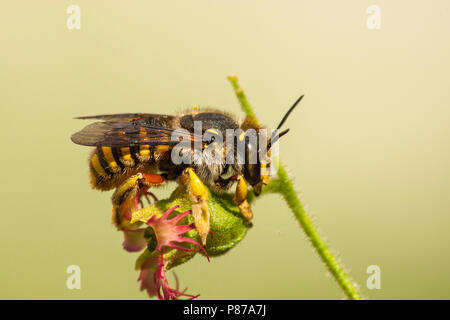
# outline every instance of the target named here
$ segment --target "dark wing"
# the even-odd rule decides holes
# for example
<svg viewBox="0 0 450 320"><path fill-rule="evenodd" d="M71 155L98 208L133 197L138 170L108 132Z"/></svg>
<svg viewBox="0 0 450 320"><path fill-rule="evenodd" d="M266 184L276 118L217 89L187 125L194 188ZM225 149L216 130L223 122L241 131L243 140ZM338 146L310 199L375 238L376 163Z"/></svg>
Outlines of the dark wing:
<svg viewBox="0 0 450 320"><path fill-rule="evenodd" d="M150 145L173 145L178 144L179 140L172 141L172 133L177 129L172 127L175 116L170 116L146 114L116 114L114 115L104 115L88 117L80 117L80 119L103 119L108 121L92 123L71 136L71 140L77 144L89 146L99 146L120 147L135 146L143 144ZM199 139L200 142L203 137L182 131L177 133L177 136L185 141L193 141Z"/></svg>
<svg viewBox="0 0 450 320"><path fill-rule="evenodd" d="M74 119L90 120L95 119L109 121L131 121L139 119L153 119L160 122L164 121L171 122L176 117L169 115L156 114L140 113L122 113L120 114L106 114L90 116L85 116L77 117Z"/></svg>

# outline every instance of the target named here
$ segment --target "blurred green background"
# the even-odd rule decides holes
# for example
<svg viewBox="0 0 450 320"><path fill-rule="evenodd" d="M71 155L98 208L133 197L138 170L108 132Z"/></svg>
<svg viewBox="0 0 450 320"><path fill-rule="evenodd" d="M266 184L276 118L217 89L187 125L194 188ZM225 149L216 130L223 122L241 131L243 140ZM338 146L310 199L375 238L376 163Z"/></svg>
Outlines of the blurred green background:
<svg viewBox="0 0 450 320"><path fill-rule="evenodd" d="M0 227L0 299L147 299L146 294L139 291L134 263L136 256L121 249L122 236L111 224L110 192L92 191L89 186L87 160L89 149L72 143L68 137L87 123L71 118L82 115L127 112L175 113L196 104L222 109L243 116L226 76L236 73L261 121L273 128L300 93L306 96L287 124L292 130L280 143L280 157L290 171L311 215L368 299L450 298L450 214L450 41L450 3L446 1L376 1L381 9L381 30L369 30L366 26L368 1L168 1L22 1L0 1L0 53L1 178L2 220ZM229 253L208 263L200 256L176 269L182 285L205 299L342 299L343 295L308 242L281 198L271 194L256 201L254 226L243 241ZM66 267L72 264L81 266L82 290L66 289ZM81 30L68 30L66 9L71 3L81 6ZM381 269L381 290L367 290L367 266L378 265ZM169 186L156 194L163 195L171 191Z"/></svg>

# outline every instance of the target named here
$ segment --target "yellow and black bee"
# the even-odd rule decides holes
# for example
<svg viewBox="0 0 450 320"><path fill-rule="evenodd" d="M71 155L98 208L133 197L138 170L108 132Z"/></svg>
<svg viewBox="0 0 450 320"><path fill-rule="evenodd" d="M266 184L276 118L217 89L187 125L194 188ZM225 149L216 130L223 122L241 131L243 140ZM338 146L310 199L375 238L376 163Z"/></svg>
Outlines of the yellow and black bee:
<svg viewBox="0 0 450 320"><path fill-rule="evenodd" d="M122 212L127 212L126 208L134 205L126 199L135 199L141 190L160 185L166 180L179 182L187 187L192 204L192 212L197 229L204 245L209 231L209 212L206 202L208 194L205 184L217 192L227 191L237 181L237 185L234 200L243 216L249 221L254 217L246 197L249 183L257 196L261 191L262 185L268 183L270 175L262 169L270 167L270 160L257 158L257 161L249 161L249 154L264 147L269 153L274 140L268 139L262 144L257 140L245 139L250 128L257 133L263 128L256 124L248 117L240 124L230 115L220 111L211 110L199 111L194 107L194 111L178 115L168 115L139 113L117 114L80 117L76 119L102 120L89 125L80 131L72 135L71 140L76 144L95 147L89 159L91 182L93 189L108 190L117 188L112 199L114 205ZM244 143L244 159L239 160L235 143L232 147L216 140L218 136L226 137L230 130L241 130L232 138ZM287 117L304 96L301 96L288 111L280 123L277 129L281 127ZM183 156L186 162L172 161L175 147L177 155ZM195 126L197 122L201 123L201 131L196 130ZM215 162L208 158L212 153L216 156ZM195 145L200 146L200 152L195 152ZM289 130L285 130L278 135L279 138ZM209 148L213 151L209 153L203 152Z"/></svg>

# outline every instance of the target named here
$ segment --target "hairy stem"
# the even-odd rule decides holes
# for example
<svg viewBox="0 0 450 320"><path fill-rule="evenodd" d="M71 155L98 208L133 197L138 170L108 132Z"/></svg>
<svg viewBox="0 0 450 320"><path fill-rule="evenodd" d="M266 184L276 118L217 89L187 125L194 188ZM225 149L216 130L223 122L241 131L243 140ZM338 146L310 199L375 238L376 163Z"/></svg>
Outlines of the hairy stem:
<svg viewBox="0 0 450 320"><path fill-rule="evenodd" d="M235 76L228 76L228 78L232 85L243 110L246 114L246 115L252 119L254 124L259 124L259 122L256 117L248 101L244 92L239 86L238 82L238 78Z"/></svg>
<svg viewBox="0 0 450 320"><path fill-rule="evenodd" d="M280 163L278 169L278 179L274 179L262 192L273 192L280 193L294 214L295 217L311 243L328 269L348 298L352 300L360 300L361 296L358 292L354 284L349 278L330 250L326 243L322 238L308 216L298 197L293 184L284 168ZM240 87L236 76L229 76L228 78L232 85L243 110L255 123L259 123L243 91Z"/></svg>

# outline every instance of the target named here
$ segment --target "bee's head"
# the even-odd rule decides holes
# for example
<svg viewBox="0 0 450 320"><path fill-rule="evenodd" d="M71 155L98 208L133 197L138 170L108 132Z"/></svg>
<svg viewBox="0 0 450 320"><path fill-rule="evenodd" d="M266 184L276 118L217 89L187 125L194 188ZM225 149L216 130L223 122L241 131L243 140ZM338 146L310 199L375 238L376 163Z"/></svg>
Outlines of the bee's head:
<svg viewBox="0 0 450 320"><path fill-rule="evenodd" d="M245 151L246 155L246 159L249 159L251 153L257 151L258 155L256 163L252 164L246 162L244 169L244 178L252 187L255 195L259 195L261 192L263 184L267 184L270 180L272 163L271 162L271 150L273 145L283 136L289 132L289 129L286 129L281 132L279 130L287 119L290 114L302 99L303 95L301 95L289 109L280 122L276 130L268 140L265 145L258 145L257 141L246 141ZM266 155L263 157L260 155Z"/></svg>

